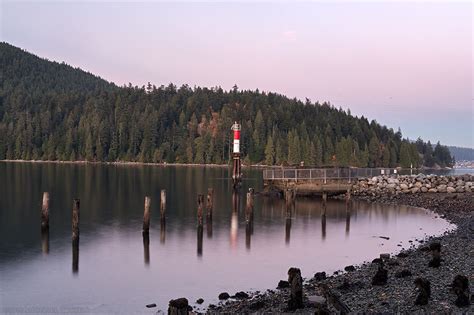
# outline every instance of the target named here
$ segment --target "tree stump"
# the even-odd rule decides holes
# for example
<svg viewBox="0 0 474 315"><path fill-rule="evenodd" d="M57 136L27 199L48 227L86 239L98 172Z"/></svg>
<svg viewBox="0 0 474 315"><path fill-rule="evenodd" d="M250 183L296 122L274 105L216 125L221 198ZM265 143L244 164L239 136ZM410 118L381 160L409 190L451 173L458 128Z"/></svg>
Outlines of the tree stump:
<svg viewBox="0 0 474 315"><path fill-rule="evenodd" d="M188 301L186 298L180 298L173 300L169 301L168 314L169 315L187 315L189 306Z"/></svg>
<svg viewBox="0 0 474 315"><path fill-rule="evenodd" d="M469 281L467 277L462 275L457 275L454 279L452 284L452 288L457 297L455 301L455 305L459 307L465 307L470 305L470 298Z"/></svg>
<svg viewBox="0 0 474 315"><path fill-rule="evenodd" d="M437 268L440 266L441 262L441 253L440 255L441 249L441 244L438 242L434 242L429 245L432 255L432 258L428 265L430 267Z"/></svg>
<svg viewBox="0 0 474 315"><path fill-rule="evenodd" d="M431 288L430 281L426 279L422 278L416 278L414 282L415 286L418 291L418 295L415 301L415 305L427 305L431 294Z"/></svg>

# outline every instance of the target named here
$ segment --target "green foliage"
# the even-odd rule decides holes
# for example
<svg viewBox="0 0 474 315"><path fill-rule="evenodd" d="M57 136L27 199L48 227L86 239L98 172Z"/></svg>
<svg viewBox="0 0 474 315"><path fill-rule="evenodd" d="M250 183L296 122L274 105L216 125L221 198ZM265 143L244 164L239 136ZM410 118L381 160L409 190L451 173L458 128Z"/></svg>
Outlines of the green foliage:
<svg viewBox="0 0 474 315"><path fill-rule="evenodd" d="M226 92L221 87L207 88L169 85L157 87L150 84L140 87L130 85L119 87L91 74L64 64L44 60L6 43L0 43L0 65L2 72L0 79L0 159L23 159L162 162L199 163L227 163L232 157L232 133L229 128L235 120L242 124L241 143L242 155L247 163L288 164L297 165L303 160L307 166L341 165L348 166L405 166L436 163L442 166L450 166L453 162L448 149L438 144L434 150L420 139L414 144L402 139L402 134L363 117L355 117L326 103L303 102L274 93L264 93L257 91L241 91L237 86Z"/></svg>

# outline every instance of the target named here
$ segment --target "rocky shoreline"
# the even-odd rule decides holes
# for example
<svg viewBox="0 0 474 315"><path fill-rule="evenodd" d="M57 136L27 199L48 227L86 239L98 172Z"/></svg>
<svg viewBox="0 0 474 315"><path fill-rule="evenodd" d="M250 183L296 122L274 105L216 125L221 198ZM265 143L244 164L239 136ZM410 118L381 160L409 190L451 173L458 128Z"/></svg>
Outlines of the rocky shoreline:
<svg viewBox="0 0 474 315"><path fill-rule="evenodd" d="M303 288L303 307L293 311L297 313L331 313L348 311L358 313L473 313L474 309L472 298L469 306L459 307L454 304L457 297L452 288L452 284L456 275L466 276L469 282L471 294L474 290L474 194L466 191L466 187L472 180L472 176L462 178L464 193L432 192L421 193L421 189L415 192L401 188L398 193L391 193L387 191L388 180L374 181L376 190L359 192L353 198L367 201L420 207L432 210L449 221L457 225L457 229L438 237L431 237L425 240L420 240L420 246L413 246L394 257L384 255L360 266L347 266L344 272L328 276L323 272L316 273L312 279L304 279ZM270 289L263 293L255 292L241 298L230 299L208 307L207 313L278 313L292 311L287 308L290 295L289 284L282 281L277 289ZM431 283L431 295L426 305L414 305L419 294L415 282L420 288L420 281L427 281ZM434 258L433 250L430 250L429 245L436 247L437 242L441 247L441 265L436 268L428 266ZM436 187L443 184L447 187L461 187L456 178L442 178L437 176L434 180ZM382 282L374 285L374 276L380 268L382 261L387 283ZM408 177L414 189L421 180L425 184L433 178ZM277 287L278 280L274 283Z"/></svg>

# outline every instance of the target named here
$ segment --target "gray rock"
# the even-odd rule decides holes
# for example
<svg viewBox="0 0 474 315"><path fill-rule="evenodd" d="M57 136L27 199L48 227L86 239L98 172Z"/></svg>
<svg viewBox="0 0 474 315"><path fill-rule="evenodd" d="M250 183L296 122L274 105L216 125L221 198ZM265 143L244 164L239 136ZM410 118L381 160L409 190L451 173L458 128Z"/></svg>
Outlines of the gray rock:
<svg viewBox="0 0 474 315"><path fill-rule="evenodd" d="M323 306L327 305L326 304L326 300L324 297L317 295L311 295L307 297L308 299L308 304L307 302L308 307L315 307L315 308Z"/></svg>
<svg viewBox="0 0 474 315"><path fill-rule="evenodd" d="M449 193L453 193L457 191L456 190L454 187L448 186L446 190L448 194Z"/></svg>

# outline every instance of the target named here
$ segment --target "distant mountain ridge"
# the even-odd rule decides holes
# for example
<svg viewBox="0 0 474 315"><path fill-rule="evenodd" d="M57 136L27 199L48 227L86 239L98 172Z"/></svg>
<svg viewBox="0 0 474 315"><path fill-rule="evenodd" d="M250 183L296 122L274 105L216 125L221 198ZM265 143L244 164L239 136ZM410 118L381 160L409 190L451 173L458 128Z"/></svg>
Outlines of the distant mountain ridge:
<svg viewBox="0 0 474 315"><path fill-rule="evenodd" d="M40 58L8 43L0 43L0 159L168 162L179 163L227 163L231 157L231 136L230 127L235 120L242 123L241 146L242 156L246 164L282 164L299 165L302 160L307 165L320 166L401 167L420 166L428 162L443 166L452 166L452 158L445 146L439 145L433 151L421 139L415 143L402 138L402 133L362 117L355 117L348 111L336 108L327 103L304 102L275 93L246 90L239 90L237 86L227 92L220 87L211 88L168 85L157 87L150 84L140 87L130 85L120 87L78 68Z"/></svg>
<svg viewBox="0 0 474 315"><path fill-rule="evenodd" d="M473 148L469 148L452 146L448 146L448 148L452 155L456 161L474 161L474 150Z"/></svg>

